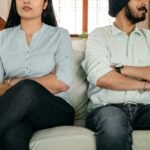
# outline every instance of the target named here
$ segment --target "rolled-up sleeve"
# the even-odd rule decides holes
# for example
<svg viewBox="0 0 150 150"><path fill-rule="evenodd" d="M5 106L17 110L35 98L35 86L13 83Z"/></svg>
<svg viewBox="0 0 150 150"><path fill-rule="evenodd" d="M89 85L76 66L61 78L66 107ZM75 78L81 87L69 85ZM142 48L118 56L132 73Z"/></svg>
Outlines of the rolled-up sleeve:
<svg viewBox="0 0 150 150"><path fill-rule="evenodd" d="M87 45L85 57L84 62L83 60L82 65L87 75L87 79L91 84L96 85L97 80L101 78L102 76L111 71L112 71L112 68L110 66L109 57L109 53L108 49L105 45L106 42L104 41L104 37L102 36L100 32L98 34L97 31L93 31L89 36L87 41Z"/></svg>
<svg viewBox="0 0 150 150"><path fill-rule="evenodd" d="M73 77L73 67L74 61L73 52L70 36L67 30L61 29L60 36L60 41L57 52L56 53L56 62L57 68L56 75L58 80L62 81L69 86L71 84Z"/></svg>

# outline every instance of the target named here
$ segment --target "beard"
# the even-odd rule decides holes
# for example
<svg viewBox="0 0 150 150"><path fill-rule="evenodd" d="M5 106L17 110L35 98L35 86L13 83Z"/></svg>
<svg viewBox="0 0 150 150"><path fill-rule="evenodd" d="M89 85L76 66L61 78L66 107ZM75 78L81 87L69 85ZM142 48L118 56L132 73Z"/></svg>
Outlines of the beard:
<svg viewBox="0 0 150 150"><path fill-rule="evenodd" d="M126 5L125 10L126 17L132 22L130 23L136 24L137 23L145 20L147 11L147 8L143 6L143 7L138 8L138 11L143 11L143 12L142 16L138 17L140 16L135 16L129 5Z"/></svg>

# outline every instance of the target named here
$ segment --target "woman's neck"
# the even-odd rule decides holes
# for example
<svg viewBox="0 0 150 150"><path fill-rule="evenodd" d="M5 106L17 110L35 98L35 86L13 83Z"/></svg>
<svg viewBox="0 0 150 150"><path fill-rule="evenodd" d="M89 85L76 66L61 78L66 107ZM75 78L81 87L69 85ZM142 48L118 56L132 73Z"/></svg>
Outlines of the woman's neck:
<svg viewBox="0 0 150 150"><path fill-rule="evenodd" d="M23 19L21 21L20 27L21 25L21 29L28 35L31 35L39 30L40 30L40 29L42 25L42 21L40 20L30 20L32 21Z"/></svg>

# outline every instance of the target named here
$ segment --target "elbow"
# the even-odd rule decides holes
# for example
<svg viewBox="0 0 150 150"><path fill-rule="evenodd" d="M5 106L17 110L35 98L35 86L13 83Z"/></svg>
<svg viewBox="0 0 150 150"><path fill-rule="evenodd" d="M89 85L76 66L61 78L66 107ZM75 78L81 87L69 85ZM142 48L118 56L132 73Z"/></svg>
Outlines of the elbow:
<svg viewBox="0 0 150 150"><path fill-rule="evenodd" d="M105 79L105 76L101 76L103 77L99 77L96 82L96 86L98 87L102 87L104 85L106 84L104 83L108 81Z"/></svg>
<svg viewBox="0 0 150 150"><path fill-rule="evenodd" d="M100 84L99 81L99 80L97 80L96 85L98 88Z"/></svg>
<svg viewBox="0 0 150 150"><path fill-rule="evenodd" d="M65 84L62 84L60 87L60 91L64 92L68 90L69 88L69 86Z"/></svg>
<svg viewBox="0 0 150 150"><path fill-rule="evenodd" d="M96 83L96 86L99 87L103 88L107 88L111 86L111 84L110 80L104 77L104 76L100 78L99 78Z"/></svg>
<svg viewBox="0 0 150 150"><path fill-rule="evenodd" d="M99 87L104 87L105 83L105 81L103 81L100 79L98 79L96 83L96 86Z"/></svg>
<svg viewBox="0 0 150 150"><path fill-rule="evenodd" d="M102 88L109 89L113 89L114 87L114 85L108 81L104 81L106 80L102 81L104 80L99 80L96 82L96 86Z"/></svg>

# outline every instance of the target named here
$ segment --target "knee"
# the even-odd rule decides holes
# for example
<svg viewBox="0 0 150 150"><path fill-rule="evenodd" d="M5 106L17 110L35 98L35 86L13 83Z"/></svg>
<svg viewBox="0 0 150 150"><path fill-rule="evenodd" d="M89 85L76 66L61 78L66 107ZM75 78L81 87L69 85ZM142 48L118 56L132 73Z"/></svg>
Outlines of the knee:
<svg viewBox="0 0 150 150"><path fill-rule="evenodd" d="M19 86L24 87L31 87L39 85L36 81L29 79L25 79L20 81L15 85Z"/></svg>
<svg viewBox="0 0 150 150"><path fill-rule="evenodd" d="M109 147L110 150L113 145L114 148L120 147L120 149L126 149L126 147L131 145L132 141L132 135L131 137L132 128L130 125L129 120L121 109L112 106L106 107L105 107L97 112L95 119L96 125L96 139L97 145L105 144L102 146L107 147ZM101 140L104 139L106 140Z"/></svg>
<svg viewBox="0 0 150 150"><path fill-rule="evenodd" d="M24 79L26 80L22 80L15 85L14 87L15 91L16 89L18 94L19 91L21 93L27 91L29 92L27 93L32 93L33 95L33 92L38 92L39 90L42 86L38 83L34 81L29 79Z"/></svg>

